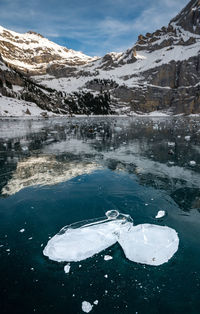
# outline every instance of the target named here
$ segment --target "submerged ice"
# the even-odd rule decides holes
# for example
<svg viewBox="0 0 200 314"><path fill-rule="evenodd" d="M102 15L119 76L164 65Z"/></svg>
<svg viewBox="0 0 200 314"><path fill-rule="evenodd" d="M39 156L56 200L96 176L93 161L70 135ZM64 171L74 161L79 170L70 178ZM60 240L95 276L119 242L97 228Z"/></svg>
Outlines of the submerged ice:
<svg viewBox="0 0 200 314"><path fill-rule="evenodd" d="M134 262L157 266L167 262L175 253L178 249L179 239L176 231L168 227L158 226L159 225L143 224L135 226L134 227L132 218L128 215L120 214L116 210L106 212L106 219L98 219L90 221L86 221L70 225L65 227L57 234L49 240L43 252L50 259L59 262L77 262L91 257L118 242L124 251L126 258Z"/></svg>

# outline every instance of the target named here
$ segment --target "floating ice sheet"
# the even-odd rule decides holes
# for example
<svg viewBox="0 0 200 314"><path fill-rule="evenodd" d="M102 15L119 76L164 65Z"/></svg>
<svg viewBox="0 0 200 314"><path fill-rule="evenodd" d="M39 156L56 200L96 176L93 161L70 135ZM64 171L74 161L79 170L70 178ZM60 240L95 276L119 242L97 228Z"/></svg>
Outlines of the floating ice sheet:
<svg viewBox="0 0 200 314"><path fill-rule="evenodd" d="M51 239L49 241L43 252L45 256L47 256L52 260L60 262L65 261L69 262L74 260L75 262L87 259L111 246L117 242L117 236L123 227L127 228L131 226L126 215L122 215L115 211L108 211L107 214L107 219L99 220L89 223L84 224L80 223L64 227L60 232Z"/></svg>
<svg viewBox="0 0 200 314"><path fill-rule="evenodd" d="M116 211L109 211L106 213L107 219L98 219L91 221L81 222L64 227L59 233L49 240L43 252L45 256L47 256L52 260L59 262L73 262L71 261L77 262L88 258L108 248L117 242L121 245L126 257L133 262L157 266L167 262L175 253L178 249L179 239L176 231L168 227L146 224L134 226L133 221L129 215L120 214Z"/></svg>
<svg viewBox="0 0 200 314"><path fill-rule="evenodd" d="M175 253L178 249L179 239L176 231L170 228L156 225L146 224L140 224L142 225L132 226L131 230L121 232L118 242L122 247L126 257L131 261L144 264L157 266L167 262Z"/></svg>

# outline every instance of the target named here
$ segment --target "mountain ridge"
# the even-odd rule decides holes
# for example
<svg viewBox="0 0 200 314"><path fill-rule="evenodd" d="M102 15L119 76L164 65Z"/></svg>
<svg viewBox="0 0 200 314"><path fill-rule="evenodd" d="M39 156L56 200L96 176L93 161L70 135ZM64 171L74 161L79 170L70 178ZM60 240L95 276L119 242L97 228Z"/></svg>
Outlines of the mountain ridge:
<svg viewBox="0 0 200 314"><path fill-rule="evenodd" d="M134 46L121 53L109 53L100 58L93 58L74 52L69 59L56 57L53 53L49 58L48 49L43 51L41 46L37 55L33 57L34 71L27 73L20 66L12 65L8 61L7 65L13 67L27 77L33 85L42 87L46 96L49 89L57 98L57 107L64 112L80 114L89 113L86 102L90 102L90 107L95 107L91 113L114 113L150 112L156 110L168 110L174 113L200 113L200 31L199 27L200 13L200 0L191 0L183 10L170 21L167 27L163 27L155 32L139 36ZM39 35L31 32L24 35L26 40L37 37L37 43L31 43L22 42L23 47L33 47L28 51L29 59L31 53L35 53L37 47ZM51 44L49 50L58 53L58 45ZM102 111L97 110L98 104L103 104ZM2 40L0 36L0 51L1 55ZM8 60L3 53L2 57L4 61ZM71 50L61 51L65 55ZM46 43L46 38L40 37L42 41Z"/></svg>
<svg viewBox="0 0 200 314"><path fill-rule="evenodd" d="M31 75L38 74L42 74L46 73L46 69L51 63L53 64L57 63L60 64L73 66L82 65L87 63L96 59L96 57L90 57L86 55L81 52L66 48L59 45L49 40L40 34L33 31L29 31L23 34L12 31L9 30L0 26L0 52L3 58L11 67L15 68L25 74Z"/></svg>

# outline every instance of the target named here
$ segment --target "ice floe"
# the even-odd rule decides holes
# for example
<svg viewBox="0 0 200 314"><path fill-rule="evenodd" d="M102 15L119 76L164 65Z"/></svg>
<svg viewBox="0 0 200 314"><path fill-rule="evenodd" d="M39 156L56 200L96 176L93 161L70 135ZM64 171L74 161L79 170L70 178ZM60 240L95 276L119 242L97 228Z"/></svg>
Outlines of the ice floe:
<svg viewBox="0 0 200 314"><path fill-rule="evenodd" d="M157 219L159 219L165 216L166 214L167 213L163 210L159 210L161 211L158 211L157 215L154 217Z"/></svg>
<svg viewBox="0 0 200 314"><path fill-rule="evenodd" d="M131 261L144 264L157 266L167 262L175 253L178 249L179 243L179 239L175 230L167 227L149 224L143 224L135 226L134 227L132 218L128 215L121 214L117 211L113 210L106 213L107 218L81 222L64 227L60 232L50 239L44 249L43 254L52 260L59 262L75 262L87 259L104 250L111 246L117 242L121 245L126 257ZM165 211L159 211L157 216L157 218L161 218ZM105 255L104 260L112 259L110 255Z"/></svg>
<svg viewBox="0 0 200 314"><path fill-rule="evenodd" d="M129 230L121 233L118 241L121 246L122 247L126 257L131 261L144 264L157 266L167 262L175 253L178 249L179 241L176 231L170 228L156 225L146 224L142 224L140 225L134 226Z"/></svg>
<svg viewBox="0 0 200 314"><path fill-rule="evenodd" d="M105 261L108 261L113 259L113 257L109 255L105 255L104 258Z"/></svg>
<svg viewBox="0 0 200 314"><path fill-rule="evenodd" d="M87 301L83 301L82 304L82 311L86 313L88 313L92 310L93 306L94 305L92 305L88 302Z"/></svg>
<svg viewBox="0 0 200 314"><path fill-rule="evenodd" d="M75 261L75 262L87 259L111 246L117 242L117 235L124 225L125 228L129 227L129 223L127 220L126 215L121 215L116 211L108 211L106 214L107 218L102 220L98 220L94 222L82 224L75 224L64 227L60 232L51 239L49 241L43 252L45 256L47 256L52 260L60 262L65 261Z"/></svg>
<svg viewBox="0 0 200 314"><path fill-rule="evenodd" d="M195 161L191 161L189 162L190 166L195 166L196 164L196 162Z"/></svg>
<svg viewBox="0 0 200 314"><path fill-rule="evenodd" d="M65 273L69 273L70 271L70 269L71 267L69 262L68 264L64 266L64 271Z"/></svg>
<svg viewBox="0 0 200 314"><path fill-rule="evenodd" d="M190 141L191 137L192 136L185 136L185 140L188 141Z"/></svg>

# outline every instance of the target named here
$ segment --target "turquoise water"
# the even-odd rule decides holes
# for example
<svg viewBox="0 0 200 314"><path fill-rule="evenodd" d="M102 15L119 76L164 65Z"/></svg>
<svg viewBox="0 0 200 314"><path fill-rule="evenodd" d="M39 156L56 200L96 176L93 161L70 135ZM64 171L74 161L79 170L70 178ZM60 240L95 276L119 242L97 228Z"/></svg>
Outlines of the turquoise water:
<svg viewBox="0 0 200 314"><path fill-rule="evenodd" d="M1 274L0 293L0 313L60 313L82 313L81 304L85 300L91 303L98 299L98 305L94 305L92 313L200 313L200 307L200 166L200 120L196 118L111 118L81 118L41 120L0 120L0 270ZM131 215L135 224L150 223L172 227L178 232L180 240L179 250L169 262L163 265L156 267L133 263L126 259L122 250L118 244L91 258L78 263L71 263L70 273L66 275L63 269L66 264L53 262L43 256L42 251L49 238L56 234L63 226L75 222L104 216L105 211L115 209L123 213ZM159 221L154 218L159 210L165 210L168 214ZM103 260L106 253L114 258L109 261Z"/></svg>

